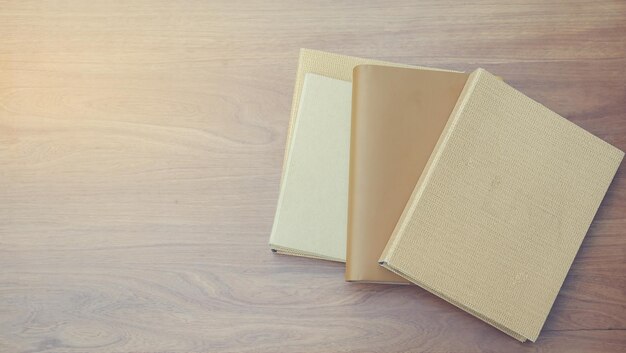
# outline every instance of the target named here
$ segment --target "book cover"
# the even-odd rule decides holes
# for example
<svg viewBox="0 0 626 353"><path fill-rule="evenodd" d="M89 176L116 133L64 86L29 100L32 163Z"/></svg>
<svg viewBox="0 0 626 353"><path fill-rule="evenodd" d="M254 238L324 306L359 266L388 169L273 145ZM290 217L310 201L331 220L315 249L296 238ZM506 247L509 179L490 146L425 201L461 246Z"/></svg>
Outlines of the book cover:
<svg viewBox="0 0 626 353"><path fill-rule="evenodd" d="M348 219L348 236L346 280L391 283L409 283L407 280L381 267L378 260L431 154L470 74L373 65L359 65L354 70L353 77L351 150Z"/></svg>
<svg viewBox="0 0 626 353"><path fill-rule="evenodd" d="M484 70L479 69L470 76L435 148L408 202L380 259L382 265L424 288L520 340L536 340L584 237L624 155L621 151L539 104Z"/></svg>
<svg viewBox="0 0 626 353"><path fill-rule="evenodd" d="M346 244L349 153L349 145L351 110L351 83L314 74L306 74L304 80L301 101L293 132L294 136L287 159L270 241L271 248L278 252L324 259L345 262Z"/></svg>

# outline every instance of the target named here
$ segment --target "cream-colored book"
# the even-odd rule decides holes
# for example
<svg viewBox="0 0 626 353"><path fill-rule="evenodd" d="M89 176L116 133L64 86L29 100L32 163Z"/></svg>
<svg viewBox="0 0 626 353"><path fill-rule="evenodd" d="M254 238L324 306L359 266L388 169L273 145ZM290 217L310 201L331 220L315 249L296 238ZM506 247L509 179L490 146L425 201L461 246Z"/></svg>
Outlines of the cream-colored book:
<svg viewBox="0 0 626 353"><path fill-rule="evenodd" d="M539 104L484 70L479 69L470 76L380 259L380 263L387 268L520 340L536 340L584 237L624 155L621 151Z"/></svg>
<svg viewBox="0 0 626 353"><path fill-rule="evenodd" d="M403 67L411 66L349 56L301 48L296 78L277 209L270 239L270 247L274 252L346 262L348 176L350 145L350 109L352 101L351 84L354 67L361 64L374 64ZM345 86L350 90L346 94Z"/></svg>
<svg viewBox="0 0 626 353"><path fill-rule="evenodd" d="M346 244L348 183L349 161L349 142L351 119L351 101L352 83L309 73L305 75L299 109L293 131L294 140L291 144L287 159L270 241L271 248L278 252L345 262Z"/></svg>

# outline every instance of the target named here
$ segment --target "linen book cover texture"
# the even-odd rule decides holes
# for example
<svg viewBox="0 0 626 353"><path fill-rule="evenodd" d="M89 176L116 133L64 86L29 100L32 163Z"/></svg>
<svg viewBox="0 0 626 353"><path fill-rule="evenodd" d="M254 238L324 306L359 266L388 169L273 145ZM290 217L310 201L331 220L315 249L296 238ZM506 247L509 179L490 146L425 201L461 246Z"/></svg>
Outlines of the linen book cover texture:
<svg viewBox="0 0 626 353"><path fill-rule="evenodd" d="M269 245L278 252L345 262L346 244L347 212L351 96L352 86L350 82L337 80L314 74L306 74L304 83L301 102L294 130L294 139L286 165Z"/></svg>
<svg viewBox="0 0 626 353"><path fill-rule="evenodd" d="M401 214L442 132L469 75L464 73L393 67L367 64L355 67L353 74L350 174L348 208L348 233L345 280L350 281L361 281L391 283L411 283L405 279L380 266L378 260L390 237Z"/></svg>
<svg viewBox="0 0 626 353"><path fill-rule="evenodd" d="M520 340L536 340L583 239L623 157L624 153L529 98L480 68L471 75L443 132L380 259L382 265Z"/></svg>

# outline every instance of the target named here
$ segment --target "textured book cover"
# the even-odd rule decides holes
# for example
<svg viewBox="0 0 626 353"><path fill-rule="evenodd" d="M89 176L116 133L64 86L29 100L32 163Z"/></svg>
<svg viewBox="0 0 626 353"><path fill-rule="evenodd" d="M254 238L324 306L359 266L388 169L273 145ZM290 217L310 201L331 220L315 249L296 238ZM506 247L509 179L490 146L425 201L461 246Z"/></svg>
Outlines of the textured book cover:
<svg viewBox="0 0 626 353"><path fill-rule="evenodd" d="M410 66L301 48L294 91L282 173L279 200L270 241L270 247L273 251L293 255L311 257L346 262L345 246L347 234L347 201L348 165L350 136L349 132L351 95L338 92L330 86L351 86L353 68L358 65L370 63L393 66L410 67ZM319 102L328 109L316 111L311 105L304 113L300 108L305 101ZM341 129L337 130L334 119L345 120L347 107L348 130ZM305 176L287 177L287 172L290 168L297 171L306 170L311 174ZM325 81L326 84L315 83L304 92L305 82L312 81ZM331 215L327 212L339 204L344 207ZM306 115L307 124L300 124L299 119ZM290 155L299 149L306 151L294 156ZM333 146L337 149L331 152L325 146ZM330 182L330 173L333 173L333 183ZM289 179L293 185L284 185ZM296 134L296 126L301 133ZM336 234L341 227L341 235ZM296 150L295 144L300 145Z"/></svg>
<svg viewBox="0 0 626 353"><path fill-rule="evenodd" d="M623 157L624 153L524 95L480 68L471 75L380 259L382 265L448 301L520 340L536 340L583 239Z"/></svg>
<svg viewBox="0 0 626 353"><path fill-rule="evenodd" d="M293 132L294 136L287 159L272 231L270 238L270 246L278 252L345 262L346 244L349 151L349 144L351 112L351 83L313 74L306 74L304 81L301 100Z"/></svg>
<svg viewBox="0 0 626 353"><path fill-rule="evenodd" d="M409 283L407 280L381 267L378 260L443 130L464 86L470 74L373 65L361 65L354 68L353 79L351 153L350 170L346 280L391 283Z"/></svg>

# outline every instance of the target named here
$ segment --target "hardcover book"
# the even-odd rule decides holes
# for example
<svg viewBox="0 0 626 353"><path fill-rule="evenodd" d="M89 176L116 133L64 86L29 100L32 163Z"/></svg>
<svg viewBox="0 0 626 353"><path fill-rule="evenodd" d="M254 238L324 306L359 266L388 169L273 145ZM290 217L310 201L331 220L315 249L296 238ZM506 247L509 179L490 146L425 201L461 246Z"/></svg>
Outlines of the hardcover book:
<svg viewBox="0 0 626 353"><path fill-rule="evenodd" d="M380 259L381 265L520 340L536 340L583 239L623 157L624 153L529 98L484 70L478 69L467 80L460 97L423 171Z"/></svg>
<svg viewBox="0 0 626 353"><path fill-rule="evenodd" d="M349 193L346 280L391 283L410 283L407 280L381 267L378 260L441 134L469 75L464 73L425 70L373 65L359 65L354 70L353 76L351 149Z"/></svg>
<svg viewBox="0 0 626 353"><path fill-rule="evenodd" d="M286 163L273 227L270 239L270 246L277 252L337 261L345 261L346 241L349 153L351 83L310 73L305 75L301 100L293 133L294 138Z"/></svg>

